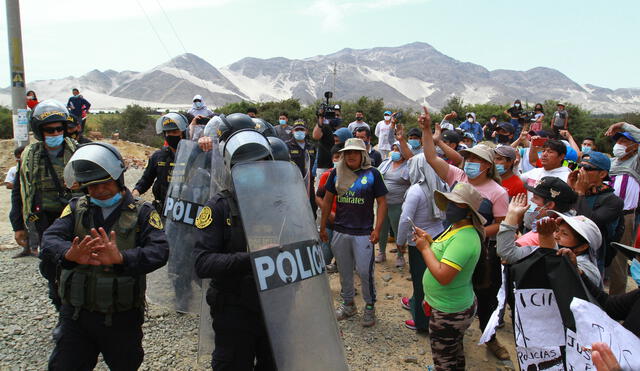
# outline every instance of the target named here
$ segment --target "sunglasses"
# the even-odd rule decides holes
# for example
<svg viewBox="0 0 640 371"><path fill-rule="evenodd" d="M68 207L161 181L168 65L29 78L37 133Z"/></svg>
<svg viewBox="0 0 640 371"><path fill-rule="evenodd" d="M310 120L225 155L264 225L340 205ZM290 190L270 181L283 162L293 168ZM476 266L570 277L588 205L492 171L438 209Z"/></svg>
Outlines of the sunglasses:
<svg viewBox="0 0 640 371"><path fill-rule="evenodd" d="M579 168L584 169L586 171L598 171L602 169L588 165L579 165Z"/></svg>
<svg viewBox="0 0 640 371"><path fill-rule="evenodd" d="M56 127L52 127L42 128L43 132L50 134L52 134L58 132L62 132L64 131L64 127L62 126L58 126Z"/></svg>

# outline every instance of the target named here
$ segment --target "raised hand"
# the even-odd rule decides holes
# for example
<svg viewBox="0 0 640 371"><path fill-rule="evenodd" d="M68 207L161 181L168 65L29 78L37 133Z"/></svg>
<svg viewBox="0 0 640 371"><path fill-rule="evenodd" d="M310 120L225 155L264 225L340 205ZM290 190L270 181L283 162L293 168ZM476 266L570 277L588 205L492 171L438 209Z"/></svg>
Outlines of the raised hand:
<svg viewBox="0 0 640 371"><path fill-rule="evenodd" d="M116 232L112 230L109 236L101 226L97 231L94 227L91 231L92 239L88 244L92 253L92 257L104 265L122 264L124 259L117 246L116 239Z"/></svg>
<svg viewBox="0 0 640 371"><path fill-rule="evenodd" d="M618 132L620 131L625 122L619 122L610 126L605 133L605 136L613 136Z"/></svg>
<svg viewBox="0 0 640 371"><path fill-rule="evenodd" d="M93 255L89 244L91 240L91 236L85 236L81 241L79 237L75 237L72 242L70 249L65 253L65 259L79 264L88 265L101 265L100 261L97 260Z"/></svg>
<svg viewBox="0 0 640 371"><path fill-rule="evenodd" d="M508 212L513 212L520 216L524 215L527 210L528 210L529 206L526 193L522 193L513 197L509 205Z"/></svg>
<svg viewBox="0 0 640 371"><path fill-rule="evenodd" d="M540 236L552 236L555 231L556 231L557 227L556 221L554 219L548 218L544 218L540 220L536 221L537 231Z"/></svg>

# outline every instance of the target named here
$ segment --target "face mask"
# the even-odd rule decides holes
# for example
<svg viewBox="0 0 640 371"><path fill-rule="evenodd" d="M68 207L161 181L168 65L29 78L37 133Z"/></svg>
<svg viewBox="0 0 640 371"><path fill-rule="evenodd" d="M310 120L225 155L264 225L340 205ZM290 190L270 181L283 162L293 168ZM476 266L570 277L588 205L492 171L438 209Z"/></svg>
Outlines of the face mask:
<svg viewBox="0 0 640 371"><path fill-rule="evenodd" d="M534 232L538 231L537 230L536 222L543 219L547 218L546 214L547 208L546 210L545 206L540 207L533 203L532 203L529 208L526 212L523 219L524 226L530 229Z"/></svg>
<svg viewBox="0 0 640 371"><path fill-rule="evenodd" d="M496 164L496 168L498 172L499 175L504 175L502 174L506 173L506 170L503 164Z"/></svg>
<svg viewBox="0 0 640 371"><path fill-rule="evenodd" d="M515 103L514 105L517 109L518 107L519 109L520 105L519 103Z"/></svg>
<svg viewBox="0 0 640 371"><path fill-rule="evenodd" d="M369 141L363 141L366 147L368 147L370 143Z"/></svg>
<svg viewBox="0 0 640 371"><path fill-rule="evenodd" d="M639 285L640 285L640 263L637 259L633 258L632 261L630 271L631 271L631 275L634 281Z"/></svg>
<svg viewBox="0 0 640 371"><path fill-rule="evenodd" d="M469 178L473 179L478 177L482 172L480 169L481 165L480 163L470 162L466 162L464 166L464 171Z"/></svg>
<svg viewBox="0 0 640 371"><path fill-rule="evenodd" d="M201 108L205 105L201 102L195 102L195 107L197 108Z"/></svg>
<svg viewBox="0 0 640 371"><path fill-rule="evenodd" d="M303 141L305 138L306 137L306 133L303 131L294 131L293 135L296 140L299 141Z"/></svg>
<svg viewBox="0 0 640 371"><path fill-rule="evenodd" d="M166 138L165 138L170 148L176 149L179 142L180 142L181 138L180 136L166 136Z"/></svg>
<svg viewBox="0 0 640 371"><path fill-rule="evenodd" d="M497 137L498 143L509 143L510 141L510 137L508 135L498 134Z"/></svg>
<svg viewBox="0 0 640 371"><path fill-rule="evenodd" d="M385 115L384 118L385 121L389 121L391 118L391 116Z"/></svg>
<svg viewBox="0 0 640 371"><path fill-rule="evenodd" d="M45 137L45 142L47 146L52 148L60 146L63 142L64 138L64 135L59 135L55 136L49 136Z"/></svg>
<svg viewBox="0 0 640 371"><path fill-rule="evenodd" d="M356 117L356 121L362 121L363 119L363 117Z"/></svg>
<svg viewBox="0 0 640 371"><path fill-rule="evenodd" d="M589 154L587 153L591 152L592 148L588 146L581 146L581 150L583 153L584 154Z"/></svg>
<svg viewBox="0 0 640 371"><path fill-rule="evenodd" d="M339 163L339 161L337 162L333 162L333 167L336 168L337 168L337 167Z"/></svg>
<svg viewBox="0 0 640 371"><path fill-rule="evenodd" d="M282 125L286 125L287 123L287 121L285 120L279 120L279 124Z"/></svg>
<svg viewBox="0 0 640 371"><path fill-rule="evenodd" d="M400 160L401 158L401 154L398 152L393 151L392 153L391 151L391 156L390 156L392 161L396 162Z"/></svg>
<svg viewBox="0 0 640 371"><path fill-rule="evenodd" d="M117 192L114 196L110 198L105 200L101 200L91 197L90 198L90 202L101 208L108 208L113 206L117 204L122 198L121 192Z"/></svg>
<svg viewBox="0 0 640 371"><path fill-rule="evenodd" d="M473 118L469 118L466 120L470 123L473 123L474 121L474 119Z"/></svg>
<svg viewBox="0 0 640 371"><path fill-rule="evenodd" d="M446 215L446 219L449 223L453 224L457 222L466 218L469 212L469 208L463 208L458 206L452 202L447 203Z"/></svg>
<svg viewBox="0 0 640 371"><path fill-rule="evenodd" d="M625 146L621 144L615 144L613 148L613 155L618 158L624 157L626 153L626 146Z"/></svg>
<svg viewBox="0 0 640 371"><path fill-rule="evenodd" d="M494 124L498 121L496 119L492 119L489 121L493 124Z"/></svg>
<svg viewBox="0 0 640 371"><path fill-rule="evenodd" d="M420 140L416 139L409 139L408 142L412 149L416 149L420 147L421 145L421 144Z"/></svg>

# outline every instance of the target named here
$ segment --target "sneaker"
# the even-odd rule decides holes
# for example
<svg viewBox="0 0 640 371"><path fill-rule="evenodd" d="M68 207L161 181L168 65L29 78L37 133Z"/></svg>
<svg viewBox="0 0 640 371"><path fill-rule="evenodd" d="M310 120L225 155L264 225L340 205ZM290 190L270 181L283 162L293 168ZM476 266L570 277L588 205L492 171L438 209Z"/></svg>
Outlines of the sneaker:
<svg viewBox="0 0 640 371"><path fill-rule="evenodd" d="M405 263L405 260L403 255L399 255L396 259L396 264L395 264L397 268L399 268L404 267Z"/></svg>
<svg viewBox="0 0 640 371"><path fill-rule="evenodd" d="M375 310L374 306L366 305L364 311L362 321L362 326L365 327L370 327L375 325Z"/></svg>
<svg viewBox="0 0 640 371"><path fill-rule="evenodd" d="M407 310L411 310L410 301L411 300L407 297L402 297L401 300L401 306L402 308Z"/></svg>
<svg viewBox="0 0 640 371"><path fill-rule="evenodd" d="M357 312L357 309L355 303L348 304L344 302L342 302L338 307L336 310L336 317L338 321L354 316Z"/></svg>
<svg viewBox="0 0 640 371"><path fill-rule="evenodd" d="M492 353L494 356L500 360L509 360L510 358L509 354L506 348L501 344L499 342L497 338L494 338L494 339L486 343L487 347Z"/></svg>
<svg viewBox="0 0 640 371"><path fill-rule="evenodd" d="M326 267L326 269L327 273L332 274L332 273L336 273L338 272L336 264L328 264Z"/></svg>
<svg viewBox="0 0 640 371"><path fill-rule="evenodd" d="M381 263L386 261L386 254L381 252L376 255L375 260L376 263Z"/></svg>
<svg viewBox="0 0 640 371"><path fill-rule="evenodd" d="M413 319L409 319L404 322L405 323L405 327L411 330L412 330L416 331L417 329L416 324L415 326L415 321Z"/></svg>

